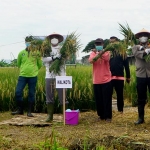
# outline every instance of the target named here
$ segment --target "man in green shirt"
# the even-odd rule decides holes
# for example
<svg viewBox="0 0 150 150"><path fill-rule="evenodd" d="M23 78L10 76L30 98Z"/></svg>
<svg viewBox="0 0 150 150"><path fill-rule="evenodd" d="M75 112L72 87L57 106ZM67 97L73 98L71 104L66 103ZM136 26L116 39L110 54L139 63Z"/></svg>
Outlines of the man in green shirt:
<svg viewBox="0 0 150 150"><path fill-rule="evenodd" d="M28 84L28 88L29 92L28 97L28 109L27 116L29 117L33 117L32 113L31 115L31 110L35 100L36 85L37 81L37 77L39 69L42 67L42 62L41 58L40 53L39 51L30 51L29 47L31 43L26 41L27 37L25 40L26 45L26 49L21 51L18 55L17 62L17 64L20 70L20 72L16 89L15 94L15 96L18 108L17 111L10 113L13 115L23 115L23 91L26 85L27 84Z"/></svg>

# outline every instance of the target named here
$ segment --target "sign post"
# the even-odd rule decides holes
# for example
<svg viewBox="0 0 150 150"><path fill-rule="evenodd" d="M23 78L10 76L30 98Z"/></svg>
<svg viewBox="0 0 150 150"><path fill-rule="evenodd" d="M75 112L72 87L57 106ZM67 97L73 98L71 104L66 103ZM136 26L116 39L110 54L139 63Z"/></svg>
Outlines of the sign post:
<svg viewBox="0 0 150 150"><path fill-rule="evenodd" d="M66 88L72 88L72 76L56 76L56 88L62 88L63 90L63 121L65 126L65 107L66 95L66 91L65 93Z"/></svg>

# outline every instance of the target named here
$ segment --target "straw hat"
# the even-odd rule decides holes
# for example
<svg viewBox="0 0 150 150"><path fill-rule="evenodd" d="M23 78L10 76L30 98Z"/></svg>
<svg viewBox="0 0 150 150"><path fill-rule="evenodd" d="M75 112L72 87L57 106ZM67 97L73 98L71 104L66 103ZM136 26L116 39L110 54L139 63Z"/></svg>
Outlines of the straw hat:
<svg viewBox="0 0 150 150"><path fill-rule="evenodd" d="M150 32L149 32L145 29L143 28L140 32L136 33L135 36L137 39L139 38L141 34L145 34L149 37L147 38L150 38Z"/></svg>
<svg viewBox="0 0 150 150"><path fill-rule="evenodd" d="M63 41L63 39L64 39L62 35L59 34L54 32L55 33L53 33L48 36L46 36L50 39L52 39L54 36L58 38L59 42L59 43Z"/></svg>

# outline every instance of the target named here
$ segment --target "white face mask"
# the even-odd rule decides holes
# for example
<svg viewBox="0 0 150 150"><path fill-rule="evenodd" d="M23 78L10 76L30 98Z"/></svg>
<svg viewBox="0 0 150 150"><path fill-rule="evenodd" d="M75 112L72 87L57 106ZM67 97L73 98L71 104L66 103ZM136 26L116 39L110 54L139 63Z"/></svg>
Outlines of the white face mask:
<svg viewBox="0 0 150 150"><path fill-rule="evenodd" d="M58 39L54 38L52 39L51 40L51 44L55 45L58 44L59 40L58 42Z"/></svg>
<svg viewBox="0 0 150 150"><path fill-rule="evenodd" d="M139 41L142 43L144 43L148 41L148 37L143 37L145 36L141 37L140 36Z"/></svg>

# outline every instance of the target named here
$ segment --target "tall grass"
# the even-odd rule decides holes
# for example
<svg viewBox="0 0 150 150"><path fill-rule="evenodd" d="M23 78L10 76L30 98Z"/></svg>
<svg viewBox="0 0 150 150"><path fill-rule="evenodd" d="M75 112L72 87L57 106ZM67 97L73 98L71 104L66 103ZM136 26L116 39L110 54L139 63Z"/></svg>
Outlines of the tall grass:
<svg viewBox="0 0 150 150"><path fill-rule="evenodd" d="M67 66L67 70L66 71L68 76L72 76L73 81L73 85L72 89L67 89L67 93L66 97L69 102L69 107L72 109L76 109L85 110L90 109L94 110L95 108L95 104L93 92L92 75L92 66L84 66L80 65L80 66L73 67L75 66ZM15 99L14 94L15 96L15 90L18 78L19 72L18 68L0 68L0 111L6 111L11 110L15 108ZM36 100L34 110L36 112L44 112L46 111L46 107L45 100L46 102L45 91L45 68L43 67L39 72L37 85L36 90ZM124 92L124 99L127 100L132 103L133 106L135 106L137 101L136 86L135 66L130 66L131 74L131 81L128 85L125 81ZM27 105L28 91L27 86L24 90L24 100L25 106ZM56 107L55 111L58 112L59 110L59 103L57 94L56 92L55 101L55 107Z"/></svg>

